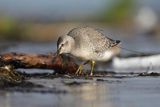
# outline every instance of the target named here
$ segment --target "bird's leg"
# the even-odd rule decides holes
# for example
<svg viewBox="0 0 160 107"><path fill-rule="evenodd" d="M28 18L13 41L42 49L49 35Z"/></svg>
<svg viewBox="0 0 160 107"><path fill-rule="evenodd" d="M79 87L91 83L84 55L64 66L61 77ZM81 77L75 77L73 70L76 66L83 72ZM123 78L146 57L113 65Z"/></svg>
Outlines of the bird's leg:
<svg viewBox="0 0 160 107"><path fill-rule="evenodd" d="M94 75L93 74L94 68L96 62L92 60L91 61L91 69L90 76Z"/></svg>
<svg viewBox="0 0 160 107"><path fill-rule="evenodd" d="M85 64L89 63L89 61L87 61L83 63L79 65L79 66L75 74L78 74L76 75L81 74L82 74L83 65L87 65Z"/></svg>
<svg viewBox="0 0 160 107"><path fill-rule="evenodd" d="M83 65L84 64L80 64L75 74L77 75L82 73Z"/></svg>

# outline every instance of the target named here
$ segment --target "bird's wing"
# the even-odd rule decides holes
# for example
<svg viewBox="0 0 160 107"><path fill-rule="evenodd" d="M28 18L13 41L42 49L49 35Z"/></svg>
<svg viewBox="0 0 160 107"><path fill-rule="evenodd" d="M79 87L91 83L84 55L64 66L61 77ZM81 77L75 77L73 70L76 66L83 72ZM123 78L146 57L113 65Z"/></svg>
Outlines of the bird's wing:
<svg viewBox="0 0 160 107"><path fill-rule="evenodd" d="M121 41L113 40L103 35L102 33L95 29L87 27L83 27L81 28L75 28L70 31L67 35L68 35L74 38L76 43L79 44L77 45L84 48L91 49L93 51L97 52L97 53L105 51L110 48L115 46Z"/></svg>
<svg viewBox="0 0 160 107"><path fill-rule="evenodd" d="M107 37L100 32L96 31L96 32L92 34L93 35L89 37L92 38L90 40L90 44L91 42L94 48L94 50L96 53L103 52L115 46L120 42L116 40L113 40Z"/></svg>

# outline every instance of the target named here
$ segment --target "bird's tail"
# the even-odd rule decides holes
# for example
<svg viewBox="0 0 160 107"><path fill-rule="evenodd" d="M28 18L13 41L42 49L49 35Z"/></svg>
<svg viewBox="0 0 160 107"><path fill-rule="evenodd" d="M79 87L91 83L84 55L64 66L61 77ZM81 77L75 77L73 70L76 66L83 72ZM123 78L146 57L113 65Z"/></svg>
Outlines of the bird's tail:
<svg viewBox="0 0 160 107"><path fill-rule="evenodd" d="M114 41L117 43L115 44L118 44L122 42L119 40Z"/></svg>
<svg viewBox="0 0 160 107"><path fill-rule="evenodd" d="M111 45L111 47L113 47L121 43L121 41L119 40L114 40Z"/></svg>

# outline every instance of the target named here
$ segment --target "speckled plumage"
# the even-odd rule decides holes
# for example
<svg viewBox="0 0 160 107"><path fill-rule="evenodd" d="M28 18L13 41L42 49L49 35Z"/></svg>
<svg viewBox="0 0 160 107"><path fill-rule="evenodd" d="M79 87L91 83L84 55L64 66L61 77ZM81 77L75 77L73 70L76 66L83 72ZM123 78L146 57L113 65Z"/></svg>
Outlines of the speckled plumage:
<svg viewBox="0 0 160 107"><path fill-rule="evenodd" d="M102 57L105 52L108 51L110 52L110 49L118 44L121 41L113 40L107 37L97 30L93 28L87 27L78 27L80 28L75 28L70 31L67 35L73 37L75 41L76 45L75 44L76 48L74 48L80 51L78 52L81 52L80 50L88 51L85 53L89 52L91 54L88 57L88 58L83 58L88 60L89 58L95 60L98 60L99 59L98 57ZM81 53L81 55L82 54L84 53ZM101 58L100 59L101 60Z"/></svg>
<svg viewBox="0 0 160 107"><path fill-rule="evenodd" d="M114 47L112 46L116 45L116 41L109 38L103 35L102 33L95 29L88 27L83 27L81 28L75 28L70 31L67 35L68 35L74 38L76 42L76 43L80 45L80 47L87 47L85 46L90 47L87 49L91 49L93 51L102 52L109 48Z"/></svg>
<svg viewBox="0 0 160 107"><path fill-rule="evenodd" d="M94 65L95 65L95 61L107 61L117 54L119 53L119 47L116 46L121 42L118 40L113 40L105 36L100 32L97 30L93 28L87 27L78 27L80 28L75 28L70 31L69 32L67 35L60 36L57 42L57 53L60 54L65 53L69 53L84 60L90 61L91 63L91 71L90 75L93 75ZM82 69L84 64L81 64L78 69L77 68L76 74L80 74L82 73Z"/></svg>

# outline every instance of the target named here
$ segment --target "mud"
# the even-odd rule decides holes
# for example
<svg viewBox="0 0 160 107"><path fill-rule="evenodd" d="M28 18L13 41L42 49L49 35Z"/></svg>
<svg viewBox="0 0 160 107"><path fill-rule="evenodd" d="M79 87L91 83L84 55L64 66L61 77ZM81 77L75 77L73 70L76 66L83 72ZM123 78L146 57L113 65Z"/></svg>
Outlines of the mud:
<svg viewBox="0 0 160 107"><path fill-rule="evenodd" d="M26 92L26 93L30 92L49 93L67 93L67 91L66 90L62 90L56 89L56 87L49 88L47 87L43 84L37 84L31 80L33 80L33 79L37 80L42 79L48 80L53 79L53 80L58 78L72 80L78 80L78 81L62 81L62 84L66 86L80 86L84 84L85 84L89 83L85 81L89 80L90 81L94 80L98 82L117 83L122 82L118 80L114 81L110 80L106 80L106 78L122 79L127 78L143 77L148 76L160 76L160 74L152 72L153 73L148 73L132 74L134 73L128 74L118 74L114 72L98 71L94 72L94 75L92 76L89 75L89 71L81 75L66 74L50 73L36 73L28 74L24 72L17 71L10 66L9 65L0 68L0 90L12 92ZM83 82L79 81L79 80L84 80Z"/></svg>

